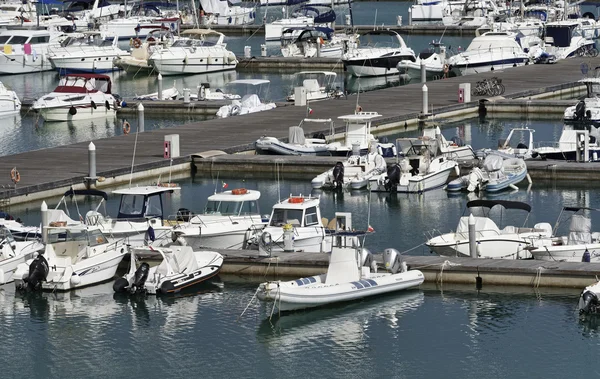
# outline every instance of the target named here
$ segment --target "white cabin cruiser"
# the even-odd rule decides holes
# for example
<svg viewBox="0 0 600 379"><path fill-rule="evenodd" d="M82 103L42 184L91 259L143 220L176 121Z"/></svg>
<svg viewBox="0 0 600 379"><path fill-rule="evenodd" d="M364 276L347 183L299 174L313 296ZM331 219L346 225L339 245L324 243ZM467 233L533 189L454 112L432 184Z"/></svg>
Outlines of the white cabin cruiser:
<svg viewBox="0 0 600 379"><path fill-rule="evenodd" d="M282 32L281 45L281 52L284 57L298 57L305 58L320 57L339 58L351 48L357 47L356 41L358 36L354 34L339 33L335 33L334 29L327 27L303 27L299 28L292 28L286 29Z"/></svg>
<svg viewBox="0 0 600 379"><path fill-rule="evenodd" d="M388 30L375 30L360 35L360 46L350 50L341 57L345 68L351 75L358 77L378 76L389 75L397 75L398 71L397 66L400 61L407 60L415 62L416 58L414 51L406 45L403 39L398 33Z"/></svg>
<svg viewBox="0 0 600 379"><path fill-rule="evenodd" d="M328 150L331 156L336 156L363 155L367 153L373 144L377 142L375 138L371 133L372 120L382 116L376 112L366 112L360 111L356 113L337 117L345 122L345 133L343 142L333 142L328 145ZM395 156L395 147L392 142L391 146L384 144L381 149L380 154L386 157L391 156ZM355 151L357 149L360 151Z"/></svg>
<svg viewBox="0 0 600 379"><path fill-rule="evenodd" d="M175 41L175 38L168 28L163 28L150 31L143 41L139 38L132 39L130 44L131 46L131 50L130 55L122 56L115 58L114 63L115 66L126 71L126 72L135 74L142 73L146 74L155 68L147 61L153 52L170 45Z"/></svg>
<svg viewBox="0 0 600 379"><path fill-rule="evenodd" d="M232 190L216 193L208 197L203 213L199 214L193 214L186 209L179 209L178 214L178 224L173 227L173 240L183 245L191 246L194 250L202 248L223 249L242 249L247 247L250 239L259 231L263 229L267 222L260 213L258 201L260 197L260 191L238 188Z"/></svg>
<svg viewBox="0 0 600 379"><path fill-rule="evenodd" d="M136 263L136 254L141 248L131 249L130 269L125 276L117 279L113 285L113 291L118 292L128 292L132 294L174 294L209 280L218 274L223 264L224 259L222 255L216 252L208 251L194 251L190 246L177 246L179 247L150 249L153 252L158 252L163 259L159 265L152 267L144 261L137 268Z"/></svg>
<svg viewBox="0 0 600 379"><path fill-rule="evenodd" d="M407 75L412 79L417 79L421 78L421 65L425 65L426 78L432 80L449 77L449 67L447 63L447 59L446 46L436 42L432 42L430 48L420 53L417 57L415 61L409 59L400 61L397 65L397 68L400 75Z"/></svg>
<svg viewBox="0 0 600 379"><path fill-rule="evenodd" d="M464 141L458 136L451 137L451 140L447 140L442 133L438 125L432 128L425 128L423 131L423 136L419 138L425 141L437 141L437 147L442 155L449 160L460 161L475 159L475 153L470 145L464 143Z"/></svg>
<svg viewBox="0 0 600 379"><path fill-rule="evenodd" d="M154 2L141 2L133 6L129 12L128 17L111 19L102 23L99 28L101 32L108 32L114 34L121 40L135 38L143 38L147 36L150 31L167 27L171 32L175 33L179 31L181 20L180 16L175 9L177 4L165 2Z"/></svg>
<svg viewBox="0 0 600 379"><path fill-rule="evenodd" d="M502 210L521 210L528 213L522 225L526 224L531 209L530 205L521 202L500 200L474 200L467 203L467 209L471 210L471 216L462 216L455 231L441 235L433 236L425 243L434 253L445 256L471 257L470 247L469 224L475 225L475 230L476 254L478 258L511 259L527 259L532 257L529 249L535 240L552 236L552 227L546 223L535 224L534 228L518 227L511 225L506 226L501 230L490 217L490 213L495 206L501 207L500 213L502 217ZM481 216L475 216L473 208L481 208Z"/></svg>
<svg viewBox="0 0 600 379"><path fill-rule="evenodd" d="M96 284L110 280L114 277L118 266L126 252L126 246L120 241L110 243L108 239L97 227L75 226L67 227L63 226L57 227L44 226L44 234L47 234L47 243L44 252L38 255L33 259L18 265L14 273L13 278L17 289L61 291L65 291Z"/></svg>
<svg viewBox="0 0 600 379"><path fill-rule="evenodd" d="M333 135L334 129L334 122L330 119L316 119L306 118L301 121L299 125L290 127L288 133L288 141L286 142L274 137L263 136L255 142L255 151L257 154L290 155L302 155L329 156L331 155L328 149L328 139L323 133L315 133L311 139L304 136L304 132L303 125L310 123L313 124L321 124L329 130L329 136Z"/></svg>
<svg viewBox="0 0 600 379"><path fill-rule="evenodd" d="M598 141L600 138L600 131L594 127L586 128L579 130L575 129L572 125L565 124L558 142L539 142L534 149L533 153L536 157L538 156L542 159L550 159L572 161L590 161L594 162L600 160L600 146Z"/></svg>
<svg viewBox="0 0 600 379"><path fill-rule="evenodd" d="M588 55L593 56L597 55L598 51L595 47L595 43L591 36L586 34L582 28L581 22L576 19L569 19L569 20L550 22L546 23L544 43L544 50L549 54L555 57L557 60Z"/></svg>
<svg viewBox="0 0 600 379"><path fill-rule="evenodd" d="M50 43L59 39L62 33L52 30L20 30L4 30L0 32L0 45L2 52L0 55L0 74L19 74L52 70L53 68L48 58L48 47Z"/></svg>
<svg viewBox="0 0 600 379"><path fill-rule="evenodd" d="M332 234L337 231L352 231L352 214L344 212L336 212L335 217L331 221L321 217L320 202L319 197L301 196L292 196L275 204L272 211L268 225L256 237L254 243L258 244L259 256L271 256L275 253L288 252L321 253L327 253L331 252L336 242L336 237ZM361 245L357 235L343 237L343 247L351 249Z"/></svg>
<svg viewBox="0 0 600 379"><path fill-rule="evenodd" d="M490 152L484 159L482 163L482 168L474 167L469 174L460 177L450 182L446 187L446 191L457 191L466 190L470 192L477 191L498 192L507 188L516 188L515 186L526 178L527 174L527 166L523 158L507 157Z"/></svg>
<svg viewBox="0 0 600 379"><path fill-rule="evenodd" d="M238 62L236 56L231 51L227 50L224 40L225 36L221 33L208 29L190 29L182 32L181 37L170 46L159 49L152 54L149 59L149 63L153 65L158 73L165 75L193 74L232 70L236 68Z"/></svg>
<svg viewBox="0 0 600 379"><path fill-rule="evenodd" d="M325 274L285 282L279 281L266 282L259 285L257 296L262 301L272 302L279 311L288 311L321 306L337 302L358 300L367 297L415 287L423 283L425 277L420 270L408 270L405 263L401 261L398 251L391 249L386 249L383 254L385 268L390 272L378 272L377 265L368 251L359 247L352 249L343 248L336 246L332 251L328 268ZM344 233L339 233L341 241L344 237Z"/></svg>
<svg viewBox="0 0 600 379"><path fill-rule="evenodd" d="M111 81L109 76L97 74L69 74L62 77L54 91L37 99L32 106L32 109L39 113L44 120L49 121L67 121L84 120L102 117L115 117L117 108L121 105L111 92Z"/></svg>
<svg viewBox="0 0 600 379"><path fill-rule="evenodd" d="M2 82L0 82L0 117L12 115L20 113L21 107L21 102L15 91L12 91L6 88Z"/></svg>
<svg viewBox="0 0 600 379"><path fill-rule="evenodd" d="M355 190L367 188L369 183L386 171L387 165L383 156L373 148L374 151L364 155L354 154L344 161L337 162L334 167L312 179L311 183L312 189L336 189L349 188Z"/></svg>
<svg viewBox="0 0 600 379"><path fill-rule="evenodd" d="M287 0L287 3L284 7L284 17L282 18L265 24L265 41L280 41L283 37L290 38L294 38L300 35L302 29L315 26L325 26L336 21L336 15L333 9L330 5L301 5L290 13L288 7L308 2L305 0ZM284 34L283 32L291 29L295 32Z"/></svg>
<svg viewBox="0 0 600 379"><path fill-rule="evenodd" d="M240 100L232 99L230 104L220 107L216 113L217 117L223 118L240 115L264 111L276 108L276 104L273 102L262 102L261 98L267 96L270 85L270 81L266 79L239 79L228 83L227 87L240 86L246 86L245 94Z"/></svg>
<svg viewBox="0 0 600 379"><path fill-rule="evenodd" d="M397 140L401 152L403 157L400 161L392 165L379 175L371 179L371 189L374 191L397 193L420 193L440 187L446 184L451 173L458 170L458 163L455 161L444 156L439 149L437 140L433 139L413 138L402 138Z"/></svg>
<svg viewBox="0 0 600 379"><path fill-rule="evenodd" d="M76 29L81 30L87 29L88 25L111 19L118 17L122 7L120 4L112 4L106 0L66 0L62 3L68 4L64 10L64 12L69 19L76 25ZM83 26L86 29L82 29Z"/></svg>
<svg viewBox="0 0 600 379"><path fill-rule="evenodd" d="M49 58L52 65L60 74L75 73L104 73L118 70L113 63L114 59L124 56L130 55L130 53L120 49L118 46L118 40L115 35L112 39L106 39L106 35L96 32L85 32L70 36L59 44L53 44L49 46L48 51Z"/></svg>
<svg viewBox="0 0 600 379"><path fill-rule="evenodd" d="M473 39L466 51L449 58L447 63L454 70L458 70L460 74L466 75L526 65L531 61L530 56L524 50L517 40L517 34L510 32L487 32L480 36Z"/></svg>
<svg viewBox="0 0 600 379"><path fill-rule="evenodd" d="M566 123L588 123L596 125L600 125L600 78L585 78L578 81L578 82L586 85L587 91L586 98L576 103L578 104L565 108L563 120Z"/></svg>
<svg viewBox="0 0 600 379"><path fill-rule="evenodd" d="M553 229L553 236L536 240L530 248L530 251L534 259L557 262L600 262L600 232L591 232L592 224L590 213L599 211L599 209L583 207L564 207L561 211ZM568 234L562 236L556 235L561 225L569 221Z"/></svg>
<svg viewBox="0 0 600 379"><path fill-rule="evenodd" d="M16 241L9 229L3 225L0 225L0 285L12 282L13 280L13 273L18 265L27 261L33 258L34 253L44 252L44 245L40 242L36 240L26 241Z"/></svg>
<svg viewBox="0 0 600 379"><path fill-rule="evenodd" d="M252 6L240 6L242 0L200 0L200 7L201 11L200 16L200 25L209 27L212 25L249 25L255 23L256 11L256 7Z"/></svg>
<svg viewBox="0 0 600 379"><path fill-rule="evenodd" d="M294 82L292 92L286 99L288 101L295 101L295 87L303 87L306 92L306 101L309 102L327 99L333 97L340 89L334 90L333 88L337 75L335 72L325 71L302 71L294 74Z"/></svg>

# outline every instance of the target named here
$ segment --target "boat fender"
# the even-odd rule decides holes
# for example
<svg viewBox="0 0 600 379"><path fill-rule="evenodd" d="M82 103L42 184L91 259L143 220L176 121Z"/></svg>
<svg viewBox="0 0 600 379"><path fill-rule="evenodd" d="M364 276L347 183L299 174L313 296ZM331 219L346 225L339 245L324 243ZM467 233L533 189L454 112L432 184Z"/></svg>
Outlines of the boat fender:
<svg viewBox="0 0 600 379"><path fill-rule="evenodd" d="M139 38L135 38L134 40L133 38L133 42L132 44L133 48L137 48L141 47L142 43L142 42Z"/></svg>
<svg viewBox="0 0 600 379"><path fill-rule="evenodd" d="M120 278L118 278L113 284L113 288L114 292L120 293L125 292L125 291L129 285L128 280L122 277Z"/></svg>
<svg viewBox="0 0 600 379"><path fill-rule="evenodd" d="M144 261L136 271L134 275L132 286L131 285L130 290L131 292L135 292L143 288L149 274L149 271L150 267L148 263L145 262Z"/></svg>
<svg viewBox="0 0 600 379"><path fill-rule="evenodd" d="M591 259L590 253L589 252L587 248L586 249L582 257L582 262L589 263Z"/></svg>
<svg viewBox="0 0 600 379"><path fill-rule="evenodd" d="M146 232L145 240L147 241L151 241L151 242L155 241L155 232L153 227L151 226L149 226Z"/></svg>
<svg viewBox="0 0 600 379"><path fill-rule="evenodd" d="M69 115L73 116L77 114L77 109L73 106L71 106L68 111Z"/></svg>
<svg viewBox="0 0 600 379"><path fill-rule="evenodd" d="M29 267L29 274L26 279L27 283L27 288L34 290L41 288L41 282L46 280L47 276L49 272L49 266L47 261L44 256L40 254L33 260Z"/></svg>
<svg viewBox="0 0 600 379"><path fill-rule="evenodd" d="M10 173L11 179L15 184L19 182L21 178L20 175L20 174L16 168L15 166L11 171Z"/></svg>
<svg viewBox="0 0 600 379"><path fill-rule="evenodd" d="M123 123L123 133L126 135L130 133L131 127L128 121L125 120Z"/></svg>
<svg viewBox="0 0 600 379"><path fill-rule="evenodd" d="M108 100L105 101L105 106L107 110L108 110L112 109L110 108L110 104Z"/></svg>
<svg viewBox="0 0 600 379"><path fill-rule="evenodd" d="M232 116L239 115L241 111L241 107L238 105L232 105L230 113Z"/></svg>
<svg viewBox="0 0 600 379"><path fill-rule="evenodd" d="M91 102L91 106L94 110L98 108L97 107L96 103L92 100Z"/></svg>
<svg viewBox="0 0 600 379"><path fill-rule="evenodd" d="M168 280L164 282L163 282L160 287L160 291L163 293L167 293L172 292L175 290L175 287L172 281Z"/></svg>
<svg viewBox="0 0 600 379"><path fill-rule="evenodd" d="M75 286L80 284L81 282L81 277L77 274L73 273L73 274L70 279L71 284Z"/></svg>

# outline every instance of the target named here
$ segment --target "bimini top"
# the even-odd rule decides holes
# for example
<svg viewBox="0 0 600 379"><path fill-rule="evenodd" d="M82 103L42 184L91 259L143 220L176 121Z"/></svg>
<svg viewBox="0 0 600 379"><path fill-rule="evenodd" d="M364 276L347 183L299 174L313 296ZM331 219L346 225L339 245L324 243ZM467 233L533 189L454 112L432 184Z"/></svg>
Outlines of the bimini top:
<svg viewBox="0 0 600 379"><path fill-rule="evenodd" d="M382 116L376 112L356 112L358 113L348 115L340 116L337 118L346 121L361 121L370 120Z"/></svg>
<svg viewBox="0 0 600 379"><path fill-rule="evenodd" d="M261 194L260 191L254 190L249 190L242 188L232 190L214 194L208 197L208 201L219 201L236 202L251 201L258 200Z"/></svg>
<svg viewBox="0 0 600 379"><path fill-rule="evenodd" d="M64 197L78 195L83 195L96 196L104 198L105 201L108 200L108 196L106 192L94 189L90 189L78 190L70 189L64 193Z"/></svg>
<svg viewBox="0 0 600 379"><path fill-rule="evenodd" d="M145 186L143 187L134 187L116 190L112 192L113 194L130 195L141 195L145 196L160 193L172 193L176 190L180 190L180 187L174 187L152 186Z"/></svg>
<svg viewBox="0 0 600 379"><path fill-rule="evenodd" d="M563 210L566 211L577 212L581 210L594 211L600 211L600 209L595 208L583 207L564 207Z"/></svg>
<svg viewBox="0 0 600 379"><path fill-rule="evenodd" d="M270 81L266 79L238 79L240 80L235 80L228 83L228 85L231 84L238 84L257 85L266 84L270 83Z"/></svg>
<svg viewBox="0 0 600 379"><path fill-rule="evenodd" d="M103 92L107 94L111 94L111 81L110 77L106 75L94 74L68 74L60 78L59 85L55 88L54 92L73 93Z"/></svg>
<svg viewBox="0 0 600 379"><path fill-rule="evenodd" d="M529 212L531 211L531 206L526 203L514 201L498 200L474 200L467 203L467 208L480 207L484 207L490 209L497 205L499 205L507 209L520 209Z"/></svg>

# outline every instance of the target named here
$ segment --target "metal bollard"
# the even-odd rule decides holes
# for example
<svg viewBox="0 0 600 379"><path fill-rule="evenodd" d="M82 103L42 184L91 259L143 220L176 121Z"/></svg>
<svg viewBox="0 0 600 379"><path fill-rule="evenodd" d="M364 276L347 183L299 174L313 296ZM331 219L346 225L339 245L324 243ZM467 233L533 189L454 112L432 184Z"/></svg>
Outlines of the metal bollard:
<svg viewBox="0 0 600 379"><path fill-rule="evenodd" d="M158 100L163 100L163 79L161 74L159 72L158 77Z"/></svg>
<svg viewBox="0 0 600 379"><path fill-rule="evenodd" d="M266 57L267 55L267 51L266 44L261 44L261 55L262 57Z"/></svg>
<svg viewBox="0 0 600 379"><path fill-rule="evenodd" d="M144 116L144 106L140 103L137 108L138 110L138 132L143 132L144 130L144 121L145 123Z"/></svg>
<svg viewBox="0 0 600 379"><path fill-rule="evenodd" d="M422 112L424 115L428 113L428 88L425 83L422 88L423 101L422 108Z"/></svg>
<svg viewBox="0 0 600 379"><path fill-rule="evenodd" d="M477 248L476 233L476 227L475 223L476 223L474 216L471 214L469 217L468 222L469 242L469 246L470 254L471 258L478 258Z"/></svg>
<svg viewBox="0 0 600 379"><path fill-rule="evenodd" d="M425 83L427 78L426 77L426 65L424 61L421 61L420 64L421 79L421 83Z"/></svg>
<svg viewBox="0 0 600 379"><path fill-rule="evenodd" d="M97 178L96 173L96 150L95 146L92 141L88 146L88 178L91 179L95 179Z"/></svg>
<svg viewBox="0 0 600 379"><path fill-rule="evenodd" d="M190 102L190 89L188 88L184 88L183 90L184 104L189 104Z"/></svg>
<svg viewBox="0 0 600 379"><path fill-rule="evenodd" d="M411 26L412 26L412 10L410 7L408 10L408 25Z"/></svg>

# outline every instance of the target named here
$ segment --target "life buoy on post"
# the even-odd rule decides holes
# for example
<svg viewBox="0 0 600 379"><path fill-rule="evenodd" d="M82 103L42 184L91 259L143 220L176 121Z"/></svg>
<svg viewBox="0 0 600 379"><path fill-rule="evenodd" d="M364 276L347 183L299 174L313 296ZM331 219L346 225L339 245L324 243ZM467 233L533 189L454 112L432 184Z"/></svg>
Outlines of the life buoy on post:
<svg viewBox="0 0 600 379"><path fill-rule="evenodd" d="M19 182L21 177L20 178L20 174L16 168L17 167L13 167L13 168L10 173L11 179L15 184Z"/></svg>
<svg viewBox="0 0 600 379"><path fill-rule="evenodd" d="M362 107L359 105L357 105L356 110L357 114L358 113L362 112Z"/></svg>
<svg viewBox="0 0 600 379"><path fill-rule="evenodd" d="M141 47L142 43L141 39L140 38L137 38L133 39L133 48L137 48Z"/></svg>
<svg viewBox="0 0 600 379"><path fill-rule="evenodd" d="M125 120L123 123L123 133L126 135L130 133L131 129L131 127L128 121Z"/></svg>

